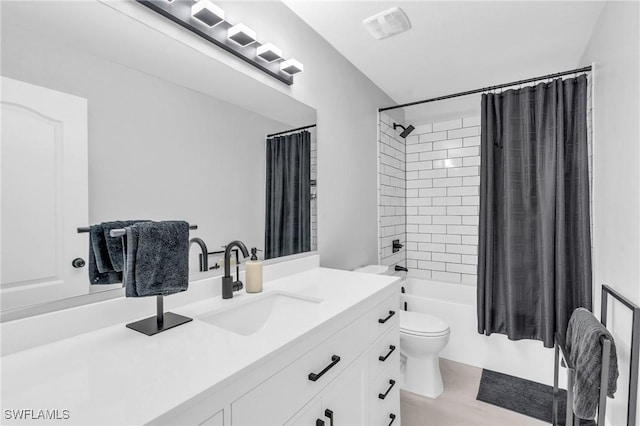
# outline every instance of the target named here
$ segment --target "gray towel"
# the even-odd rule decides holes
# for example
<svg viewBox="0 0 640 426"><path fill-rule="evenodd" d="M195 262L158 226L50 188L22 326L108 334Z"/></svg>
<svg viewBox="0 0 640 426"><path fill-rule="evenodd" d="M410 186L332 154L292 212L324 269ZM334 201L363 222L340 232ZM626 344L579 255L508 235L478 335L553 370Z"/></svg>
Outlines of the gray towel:
<svg viewBox="0 0 640 426"><path fill-rule="evenodd" d="M124 258L121 238L111 238L109 232L113 229L120 229L141 221L138 220L134 221L120 221L104 222L90 227L89 262L88 268L90 284L99 285L119 283L123 281L123 270Z"/></svg>
<svg viewBox="0 0 640 426"><path fill-rule="evenodd" d="M122 272L124 269L124 263L123 238L112 238L110 235L110 231L114 229L122 229L140 222L148 222L148 220L130 220L126 221L114 221L101 223L102 230L103 232L110 264L115 272Z"/></svg>
<svg viewBox="0 0 640 426"><path fill-rule="evenodd" d="M566 339L566 344L570 360L576 371L576 377L574 387L574 397L573 410L576 416L583 419L593 419L595 415L598 404L600 388L600 376L602 361L602 346L600 342L600 337L605 337L611 340L610 362L607 395L612 398L616 390L616 383L619 374L618 370L616 349L613 338L606 328L598 321L590 311L584 308L578 308L573 312L568 325Z"/></svg>
<svg viewBox="0 0 640 426"><path fill-rule="evenodd" d="M95 285L102 285L118 283L122 282L123 276L122 272L116 272L112 270L103 272L100 272L97 261L97 257L95 254L92 241L90 241L89 248L88 265L88 269L90 284ZM101 236L103 234L100 232Z"/></svg>
<svg viewBox="0 0 640 426"><path fill-rule="evenodd" d="M93 253L98 273L106 273L114 271L109 255L105 236L103 227L106 223L102 223L97 225L92 225L90 228L90 260L91 258L91 253Z"/></svg>
<svg viewBox="0 0 640 426"><path fill-rule="evenodd" d="M188 282L189 223L182 221L166 221L164 222L142 222L126 227L126 257L124 267L124 284L127 297L139 297L171 294L187 290Z"/></svg>

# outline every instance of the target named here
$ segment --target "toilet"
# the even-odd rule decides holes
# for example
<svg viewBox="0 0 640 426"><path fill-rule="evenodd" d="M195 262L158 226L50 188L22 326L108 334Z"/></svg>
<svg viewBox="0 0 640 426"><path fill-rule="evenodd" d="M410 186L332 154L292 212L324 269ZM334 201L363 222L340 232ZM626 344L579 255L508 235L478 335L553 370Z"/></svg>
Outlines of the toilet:
<svg viewBox="0 0 640 426"><path fill-rule="evenodd" d="M404 365L402 389L431 398L435 398L443 394L444 388L439 366L439 354L444 348L448 342L450 334L450 328L444 321L430 314L400 310L400 350L402 357L405 361ZM388 266L378 265L369 265L354 271L359 272L377 274L385 274L388 270Z"/></svg>

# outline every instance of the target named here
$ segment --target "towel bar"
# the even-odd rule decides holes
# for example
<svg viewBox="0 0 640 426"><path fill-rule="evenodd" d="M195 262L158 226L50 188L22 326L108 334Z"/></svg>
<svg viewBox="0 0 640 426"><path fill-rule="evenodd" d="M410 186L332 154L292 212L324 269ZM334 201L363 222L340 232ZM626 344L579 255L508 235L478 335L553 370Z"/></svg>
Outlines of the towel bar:
<svg viewBox="0 0 640 426"><path fill-rule="evenodd" d="M90 231L90 227L78 227L77 229L77 233L89 233ZM196 225L191 225L190 224L189 229L192 230L198 229L198 226ZM115 236L119 236L124 235L124 232L120 235L111 235L112 237ZM123 229L119 229L117 230L113 230L116 231L125 231Z"/></svg>

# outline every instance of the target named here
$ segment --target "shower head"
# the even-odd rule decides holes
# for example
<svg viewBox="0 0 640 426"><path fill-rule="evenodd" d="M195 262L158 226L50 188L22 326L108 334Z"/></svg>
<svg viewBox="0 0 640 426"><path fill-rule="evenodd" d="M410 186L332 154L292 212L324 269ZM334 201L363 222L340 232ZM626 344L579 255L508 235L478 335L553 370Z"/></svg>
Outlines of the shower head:
<svg viewBox="0 0 640 426"><path fill-rule="evenodd" d="M401 128L403 130L400 134L401 138L405 138L416 128L412 125L410 125L405 128L405 126L395 123L394 122L393 128L395 131L398 127Z"/></svg>

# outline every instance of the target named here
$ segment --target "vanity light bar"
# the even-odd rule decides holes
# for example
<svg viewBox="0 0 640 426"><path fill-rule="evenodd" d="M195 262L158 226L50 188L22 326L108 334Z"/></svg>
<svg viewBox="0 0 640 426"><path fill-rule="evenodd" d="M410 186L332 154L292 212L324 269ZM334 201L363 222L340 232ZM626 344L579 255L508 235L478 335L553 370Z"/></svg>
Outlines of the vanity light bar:
<svg viewBox="0 0 640 426"><path fill-rule="evenodd" d="M224 21L225 15L223 10L209 0L200 0L191 7L191 15L209 27L213 27L219 24Z"/></svg>
<svg viewBox="0 0 640 426"><path fill-rule="evenodd" d="M288 74L292 75L303 71L303 64L296 60L292 58L282 62L280 66L281 71L285 72Z"/></svg>
<svg viewBox="0 0 640 426"><path fill-rule="evenodd" d="M280 48L271 43L265 43L257 48L256 53L258 57L267 62L270 63L282 58L282 52Z"/></svg>
<svg viewBox="0 0 640 426"><path fill-rule="evenodd" d="M225 11L210 0L134 0L138 3L152 10L214 45L224 50L274 78L288 85L293 84L293 75L303 71L303 65L295 59L284 60L281 49L271 43L260 44L255 31L244 24L240 23L235 25L225 20Z"/></svg>
<svg viewBox="0 0 640 426"><path fill-rule="evenodd" d="M244 24L240 23L240 24L235 25L228 29L227 37L231 40L240 45L244 47L249 45L255 42L257 38L256 32Z"/></svg>

